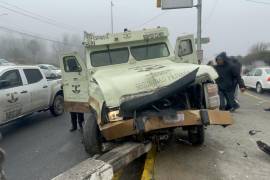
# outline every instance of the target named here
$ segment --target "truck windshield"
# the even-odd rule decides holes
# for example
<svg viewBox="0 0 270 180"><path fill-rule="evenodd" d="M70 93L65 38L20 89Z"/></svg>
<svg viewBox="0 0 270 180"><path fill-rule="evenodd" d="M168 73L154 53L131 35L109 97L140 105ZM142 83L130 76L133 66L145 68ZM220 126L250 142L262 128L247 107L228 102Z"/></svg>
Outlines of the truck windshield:
<svg viewBox="0 0 270 180"><path fill-rule="evenodd" d="M131 47L131 53L132 55L135 59L140 61L141 60L153 59L157 58L166 57L170 54L167 46L166 43L158 43L154 44L148 44L139 46L135 46Z"/></svg>
<svg viewBox="0 0 270 180"><path fill-rule="evenodd" d="M93 67L97 67L111 65L118 64L127 63L129 58L129 52L128 48L108 49L110 48L106 49L108 50L96 51L91 53L90 56L91 60L91 64Z"/></svg>

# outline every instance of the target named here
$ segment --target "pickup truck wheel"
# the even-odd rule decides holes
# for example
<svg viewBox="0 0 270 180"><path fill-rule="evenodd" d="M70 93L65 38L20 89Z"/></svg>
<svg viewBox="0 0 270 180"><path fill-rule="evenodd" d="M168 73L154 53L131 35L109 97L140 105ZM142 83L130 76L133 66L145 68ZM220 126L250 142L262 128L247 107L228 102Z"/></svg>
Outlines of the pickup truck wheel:
<svg viewBox="0 0 270 180"><path fill-rule="evenodd" d="M204 126L195 126L188 129L188 136L189 140L192 145L200 145L204 143Z"/></svg>
<svg viewBox="0 0 270 180"><path fill-rule="evenodd" d="M256 85L256 92L260 94L263 93L263 89L261 83L259 81Z"/></svg>
<svg viewBox="0 0 270 180"><path fill-rule="evenodd" d="M96 117L94 113L91 113L89 117L85 122L83 128L83 142L85 149L86 152L91 155L97 154L101 153L102 149L102 140L100 131L98 126L97 123Z"/></svg>
<svg viewBox="0 0 270 180"><path fill-rule="evenodd" d="M59 94L55 96L52 106L50 107L50 111L54 116L58 116L63 114L64 112L64 99L62 95L60 94Z"/></svg>

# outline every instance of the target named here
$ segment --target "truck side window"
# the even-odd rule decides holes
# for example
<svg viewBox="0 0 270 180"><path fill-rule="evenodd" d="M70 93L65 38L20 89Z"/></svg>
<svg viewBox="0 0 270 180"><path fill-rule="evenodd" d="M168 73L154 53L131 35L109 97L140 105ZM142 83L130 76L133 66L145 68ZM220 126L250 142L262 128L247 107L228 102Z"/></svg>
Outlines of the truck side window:
<svg viewBox="0 0 270 180"><path fill-rule="evenodd" d="M12 88L15 87L24 85L22 83L22 82L20 74L18 70L12 70L5 72L0 78L0 89Z"/></svg>
<svg viewBox="0 0 270 180"><path fill-rule="evenodd" d="M81 67L78 62L75 56L66 56L68 57L64 57L63 60L64 68L65 72L81 72L82 68L81 70Z"/></svg>
<svg viewBox="0 0 270 180"><path fill-rule="evenodd" d="M178 55L179 57L188 55L193 53L192 43L190 39L185 39L187 40L182 40L180 41Z"/></svg>
<svg viewBox="0 0 270 180"><path fill-rule="evenodd" d="M23 70L26 76L28 83L28 84L32 84L40 81L44 78L43 77L41 73L40 70L36 69L25 69Z"/></svg>

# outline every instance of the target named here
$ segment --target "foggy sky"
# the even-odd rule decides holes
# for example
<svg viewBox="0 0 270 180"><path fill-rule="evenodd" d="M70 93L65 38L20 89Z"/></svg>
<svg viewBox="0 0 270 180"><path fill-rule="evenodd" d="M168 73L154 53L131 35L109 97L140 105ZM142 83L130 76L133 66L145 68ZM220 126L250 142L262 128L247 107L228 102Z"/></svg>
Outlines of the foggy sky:
<svg viewBox="0 0 270 180"><path fill-rule="evenodd" d="M269 2L269 5L265 4L258 4L245 0L203 0L203 17L202 21L203 27L203 35L211 38L211 43L202 46L205 51L205 56L209 59L213 58L216 54L222 51L226 51L230 55L245 55L252 44L259 42L270 42L270 25L269 21L270 15L270 1L264 0L257 1ZM53 39L59 39L63 33L73 33L82 35L84 30L98 34L102 34L110 31L110 0L12 0L6 0L4 1L17 6L44 16L49 17L63 24L64 28L68 23L68 29L61 28L49 25L14 13L0 7L0 26L3 26L35 34ZM156 0L114 0L114 32L123 31L124 27L132 30L147 27L152 27L161 26L168 27L172 44L174 45L176 37L184 33L196 33L196 8L186 9L170 10L142 26L148 20L164 11L156 7ZM9 15L1 16L2 13L7 13Z"/></svg>

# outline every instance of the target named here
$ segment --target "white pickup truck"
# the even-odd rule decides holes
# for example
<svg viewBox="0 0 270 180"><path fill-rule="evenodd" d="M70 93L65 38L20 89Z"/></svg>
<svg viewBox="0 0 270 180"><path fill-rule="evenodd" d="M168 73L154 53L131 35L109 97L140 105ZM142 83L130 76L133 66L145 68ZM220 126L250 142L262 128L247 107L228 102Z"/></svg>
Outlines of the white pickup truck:
<svg viewBox="0 0 270 180"><path fill-rule="evenodd" d="M0 66L0 125L2 125L26 115L36 112L50 110L53 115L57 116L63 114L64 110L63 105L63 92L61 88L61 80L52 80L48 81L45 76L38 67L34 66Z"/></svg>

